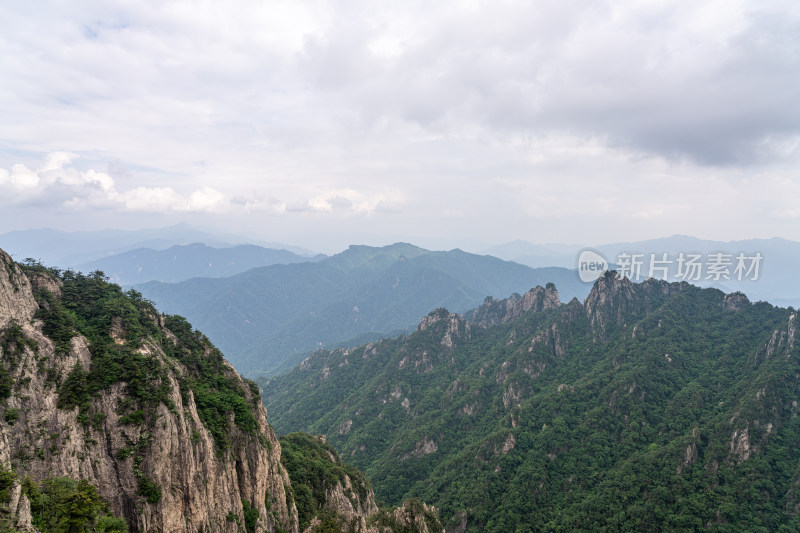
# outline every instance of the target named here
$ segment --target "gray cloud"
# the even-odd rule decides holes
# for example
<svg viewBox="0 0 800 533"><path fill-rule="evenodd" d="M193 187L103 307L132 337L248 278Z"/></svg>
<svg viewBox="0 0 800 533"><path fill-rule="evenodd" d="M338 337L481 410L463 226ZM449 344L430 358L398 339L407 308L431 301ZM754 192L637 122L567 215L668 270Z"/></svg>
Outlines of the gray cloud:
<svg viewBox="0 0 800 533"><path fill-rule="evenodd" d="M325 36L304 49L310 80L323 89L349 92L353 104L374 121L394 116L443 133L477 130L493 135L514 132L541 134L557 131L585 138L602 137L611 145L667 158L689 158L704 165L750 164L785 155L783 147L800 136L800 108L795 105L800 67L800 18L795 7L785 2L742 6L723 2L714 5L680 2L663 5L642 4L635 7L597 3L539 3L525 7L499 2L465 14L447 18L440 12L434 26L405 34L408 44L393 57L378 58L368 53L370 33L354 34L351 24L333 25Z"/></svg>
<svg viewBox="0 0 800 533"><path fill-rule="evenodd" d="M375 231L407 224L408 231L479 232L495 240L504 239L510 226L524 232L548 216L565 222L547 227L569 241L588 231L633 231L620 223L638 216L636 230L668 234L718 230L767 232L777 226L800 235L797 210L785 202L799 181L800 109L796 104L800 73L800 8L788 1L635 2L544 1L406 2L395 4L238 0L199 7L191 1L129 3L97 0L78 5L13 3L0 6L0 67L6 81L0 89L0 170L6 220L20 220L8 210L43 204L109 212L108 206L175 214L203 213L285 217L300 227L339 221L346 225L366 216ZM17 159L18 154L38 154L41 159L58 150L78 154L61 179L32 190L9 186L12 167L20 162L35 173L41 161ZM700 224L700 205L727 222ZM595 224L568 223L567 217L594 217ZM108 176L112 189L86 176ZM683 190L665 190L678 182Z"/></svg>

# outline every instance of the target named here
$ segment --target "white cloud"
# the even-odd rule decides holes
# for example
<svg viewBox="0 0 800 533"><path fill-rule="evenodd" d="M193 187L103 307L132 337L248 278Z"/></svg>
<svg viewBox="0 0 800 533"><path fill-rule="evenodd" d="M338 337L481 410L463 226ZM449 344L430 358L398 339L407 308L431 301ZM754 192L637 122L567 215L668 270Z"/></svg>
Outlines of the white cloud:
<svg viewBox="0 0 800 533"><path fill-rule="evenodd" d="M172 188L166 187L164 188L160 187L152 188L138 187L126 192L122 199L122 203L125 209L132 211L147 212L169 212L175 210L182 210L186 205L186 199L177 193Z"/></svg>
<svg viewBox="0 0 800 533"><path fill-rule="evenodd" d="M307 210L321 212L334 212L350 214L370 214L382 208L395 207L403 203L402 195L396 191L389 193L364 194L352 189L330 189L316 195L309 199L305 205L294 208L299 211Z"/></svg>
<svg viewBox="0 0 800 533"><path fill-rule="evenodd" d="M39 175L21 164L16 164L11 167L10 174L10 185L16 189L19 190L33 189L39 185L40 179Z"/></svg>
<svg viewBox="0 0 800 533"><path fill-rule="evenodd" d="M197 212L220 212L229 209L229 201L224 194L209 187L203 187L200 189L192 192L188 199L186 208L190 211Z"/></svg>
<svg viewBox="0 0 800 533"><path fill-rule="evenodd" d="M39 168L39 172L62 171L64 167L78 157L77 154L66 152L52 152L47 155L41 167Z"/></svg>
<svg viewBox="0 0 800 533"><path fill-rule="evenodd" d="M11 171L0 169L0 203L9 207L29 205L47 206L78 211L101 208L146 213L197 213L220 214L235 212L264 212L278 214L287 212L286 203L260 193L249 196L231 196L209 186L201 186L184 195L169 187L150 187L138 186L125 190L119 190L114 180L109 174L91 169L81 171L70 165L80 157L76 154L59 152L49 154L35 171L21 164L13 165ZM336 212L340 214L355 215L372 213L387 203L401 202L401 195L396 192L389 194L364 194L352 189L328 189L314 192L310 198L295 199L293 211Z"/></svg>
<svg viewBox="0 0 800 533"><path fill-rule="evenodd" d="M90 208L119 208L130 211L143 212L219 212L227 210L229 202L223 194L209 187L203 187L192 192L187 196L180 195L170 187L136 187L127 191L119 192L112 177L105 173L92 169L81 171L69 165L79 156L75 153L55 152L47 155L41 165L35 171L22 164L13 165L10 172L0 168L0 199L6 206L35 205L74 210L84 210Z"/></svg>

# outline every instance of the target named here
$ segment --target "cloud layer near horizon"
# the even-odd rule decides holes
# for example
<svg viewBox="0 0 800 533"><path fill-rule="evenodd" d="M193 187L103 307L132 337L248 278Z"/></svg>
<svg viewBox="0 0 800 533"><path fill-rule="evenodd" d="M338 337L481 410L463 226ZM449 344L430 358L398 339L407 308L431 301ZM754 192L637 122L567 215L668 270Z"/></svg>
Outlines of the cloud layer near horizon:
<svg viewBox="0 0 800 533"><path fill-rule="evenodd" d="M367 197L349 189L319 191L317 195L307 199L289 203L272 198L258 198L230 197L211 187L203 186L184 194L177 193L172 187L135 187L123 192L119 191L114 178L106 172L99 172L93 169L82 171L71 165L77 154L62 152L49 153L39 168L31 169L22 164L15 164L8 170L0 168L0 207L8 208L43 207L57 207L77 212L95 209L106 209L145 213L173 213L222 214L237 210L269 212L274 214L307 211L330 212L337 208L340 212L369 213L379 208L388 198L383 195Z"/></svg>
<svg viewBox="0 0 800 533"><path fill-rule="evenodd" d="M734 233L757 227L760 233L800 214L786 199L799 183L800 109L796 102L800 75L800 6L790 1L632 2L408 2L377 7L373 2L236 2L225 3L88 1L76 5L53 2L0 6L0 67L7 81L0 89L0 205L13 210L40 208L89 213L113 223L112 213L285 215L368 216L377 229L404 219L419 233L437 219L472 220L482 217L487 237L512 223L573 216L593 216L606 231L625 219L636 218L647 231L666 234L693 229L676 226L685 219L709 232L726 225ZM580 222L556 238L585 231ZM703 223L701 208L717 220ZM800 237L795 222L787 236Z"/></svg>

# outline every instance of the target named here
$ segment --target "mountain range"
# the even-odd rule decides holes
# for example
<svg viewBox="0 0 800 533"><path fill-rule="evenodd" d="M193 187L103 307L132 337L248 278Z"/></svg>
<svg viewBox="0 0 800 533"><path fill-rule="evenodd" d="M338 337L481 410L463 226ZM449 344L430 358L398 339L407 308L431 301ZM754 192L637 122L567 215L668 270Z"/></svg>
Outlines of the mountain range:
<svg viewBox="0 0 800 533"><path fill-rule="evenodd" d="M575 271L561 268L540 269L456 250L439 253L400 243L380 248L357 246L321 261L263 266L233 276L139 285L177 292L189 310L202 310L220 331L255 317L264 322L238 333L256 352L242 364L274 374L299 361L288 374L243 380L207 337L180 315L160 313L140 290L124 291L97 272L85 274L29 262L20 265L0 250L0 529L48 533L78 526L100 531L242 531L441 532L440 516L449 532L602 530L607 531L796 531L800 529L800 353L796 310L750 300L745 294L652 279L639 283L606 271L592 286L578 281ZM758 242L737 250L775 258L792 244ZM382 339L379 327L417 322ZM273 346L287 358L266 360L263 346ZM308 351L307 342L341 347Z"/></svg>
<svg viewBox="0 0 800 533"><path fill-rule="evenodd" d="M502 296L515 292L525 292L533 286L555 280L562 286L566 297L585 296L591 285L580 282L574 272L563 268L534 269L488 256L481 256L457 250L433 252L403 242L384 247L351 246L348 250L320 261L257 268L235 276L221 279L195 279L173 284L150 282L134 287L166 312L185 316L207 334L226 353L237 369L246 374L272 374L290 369L311 350L357 338L348 344L412 328L430 309L443 306L464 311L479 304L487 295Z"/></svg>
<svg viewBox="0 0 800 533"><path fill-rule="evenodd" d="M413 333L352 348L314 352L289 374L258 381L277 434L301 430L320 434L372 479L377 497L391 503L414 493L438 507L449 531L797 531L800 527L800 346L796 311L748 301L745 295L650 279L638 285L610 271L597 280L585 301L574 299L564 304L552 284L503 300L490 299L463 316L438 308L424 317Z"/></svg>
<svg viewBox="0 0 800 533"><path fill-rule="evenodd" d="M287 246L282 249L250 245L230 245L241 237L216 235L184 225L159 229L124 232L110 230L68 233L51 230L35 230L0 234L0 243L13 244L17 259L30 256L60 257L62 261L48 263L85 272L99 270L126 287L134 285L161 308L187 316L222 347L239 369L250 374L286 372L311 350L323 347L349 346L409 331L430 308L441 306L459 312L475 306L487 295L497 297L528 290L532 285L555 281L564 299L585 297L590 288L564 269L575 270L582 247L577 245L539 244L516 241L486 249L485 253L532 268L522 276L520 269L460 251L438 252L440 259L434 261L430 251L424 261L411 252L405 265L388 248L354 247L331 258ZM753 301L763 300L780 306L800 306L800 285L793 271L800 260L800 243L778 239L763 239L722 242L677 235L646 241L600 245L591 249L606 259L609 266L639 282L651 274L667 281L687 280L696 285L743 292ZM700 258L700 269L692 276L680 261L683 256ZM743 271L736 271L739 255L758 267L739 281ZM713 275L710 269L713 257L728 262L721 275ZM638 274L618 263L626 256L638 262ZM472 268L484 273L475 277L465 271ZM668 264L660 272L656 264ZM508 279L506 286L495 281ZM302 264L315 261L319 266Z"/></svg>

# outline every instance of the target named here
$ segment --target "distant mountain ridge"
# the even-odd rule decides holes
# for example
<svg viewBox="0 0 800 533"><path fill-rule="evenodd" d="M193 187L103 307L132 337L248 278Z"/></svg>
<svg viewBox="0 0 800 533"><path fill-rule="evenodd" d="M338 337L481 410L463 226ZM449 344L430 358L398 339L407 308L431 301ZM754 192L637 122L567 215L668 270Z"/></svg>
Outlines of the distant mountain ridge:
<svg viewBox="0 0 800 533"><path fill-rule="evenodd" d="M28 257L63 268L78 268L86 272L99 261L141 248L163 250L172 246L200 243L217 248L230 248L239 244L251 244L273 249L281 249L314 260L314 252L286 244L256 242L233 235L219 235L183 224L168 227L130 231L118 230L104 230L69 232L50 229L11 231L0 235L0 245L20 262ZM622 252L643 254L642 276L639 281L647 278L650 254L656 254L657 259L666 252L673 261L681 251L703 253L724 252L735 255L739 252L762 253L761 278L755 282L730 279L708 280L704 276L690 282L703 286L715 287L728 292L735 291L745 292L751 300L766 300L776 305L800 307L800 281L795 275L795 265L800 264L800 243L780 238L728 241L706 240L684 235L673 236L633 242L606 243L588 247L598 251L615 267L618 254ZM565 244L557 243L535 244L521 240L517 240L483 249L482 253L535 268L554 267L576 269L578 253L588 246L581 244ZM204 272L200 261L194 268L193 276L218 276L214 271ZM670 281L679 281L673 265ZM119 265L114 270L125 271L127 267ZM141 283L148 280L137 278L132 283ZM174 282L191 276L173 278ZM118 281L127 283L121 276Z"/></svg>
<svg viewBox="0 0 800 533"><path fill-rule="evenodd" d="M275 249L284 249L302 256L311 257L316 254L302 248L277 243L253 242L234 235L220 235L199 229L187 224L178 224L171 226L150 229L128 230L109 229L86 231L66 231L48 228L10 231L0 235L0 246L16 260L22 261L30 257L45 264L62 268L74 268L79 265L128 251L140 248L148 248L162 250L175 245L186 245L199 242L215 247L229 247L239 244L254 244Z"/></svg>
<svg viewBox="0 0 800 533"><path fill-rule="evenodd" d="M83 272L103 271L113 282L126 286L149 281L178 282L197 277L225 277L237 274L254 268L276 264L286 264L320 260L326 256L305 257L286 250L272 249L254 245L241 245L217 249L199 242L186 245L176 245L164 250L156 250L148 248L140 248L78 265L76 269Z"/></svg>
<svg viewBox="0 0 800 533"><path fill-rule="evenodd" d="M557 268L538 270L489 256L481 256L457 250L434 252L405 243L397 243L386 247L352 246L345 251L318 262L262 267L224 279L196 279L174 284L146 283L135 287L165 311L186 316L224 350L237 369L245 373L273 373L291 368L310 350L366 334L386 333L411 327L431 308L445 306L462 311L477 306L488 295L498 296L527 291L531 287L553 281L561 285L566 296L585 296L590 286L579 281L572 270Z"/></svg>

